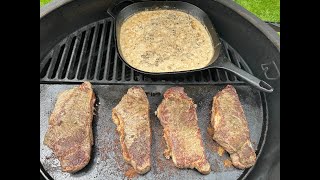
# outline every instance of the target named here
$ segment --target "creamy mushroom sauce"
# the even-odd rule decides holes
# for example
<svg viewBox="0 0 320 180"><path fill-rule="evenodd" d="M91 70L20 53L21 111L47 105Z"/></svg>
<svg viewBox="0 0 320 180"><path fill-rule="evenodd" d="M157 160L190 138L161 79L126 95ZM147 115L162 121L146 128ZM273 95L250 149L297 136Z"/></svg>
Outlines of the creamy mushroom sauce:
<svg viewBox="0 0 320 180"><path fill-rule="evenodd" d="M120 49L125 60L133 67L146 72L169 72L182 71L202 68L208 65L214 53L211 36L205 26L201 22L191 15L181 11L175 10L154 10L150 11L143 11L135 14L125 20L121 26L119 38L120 42Z"/></svg>

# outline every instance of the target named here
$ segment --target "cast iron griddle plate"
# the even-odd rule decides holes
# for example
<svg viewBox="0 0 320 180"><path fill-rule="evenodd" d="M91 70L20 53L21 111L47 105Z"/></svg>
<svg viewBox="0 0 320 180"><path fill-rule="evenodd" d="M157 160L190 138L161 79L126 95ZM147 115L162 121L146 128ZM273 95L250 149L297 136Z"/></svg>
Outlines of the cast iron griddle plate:
<svg viewBox="0 0 320 180"><path fill-rule="evenodd" d="M126 179L129 174L130 166L124 162L119 141L119 136L116 132L116 125L112 122L111 115L111 111L119 102L121 98L132 85L93 85L94 91L97 97L96 115L93 121L94 145L91 160L85 168L74 174L65 173L61 171L59 162L54 156L51 150L43 144L44 137L47 130L49 116L54 107L58 93L71 88L76 85L56 85L40 84L40 147L41 151L40 156L40 161L45 172L49 174L54 179L75 179L79 180L102 179ZM159 121L154 114L157 107L163 98L163 94L170 86L164 85L159 86L155 85L142 85L141 87L147 92L150 105L150 114L152 134L152 164L151 171L144 175L135 175L134 178L147 179L236 179L244 176L249 170L239 170L233 167L224 167L224 160L230 157L225 153L221 158L217 153L217 146L207 132L207 128L210 122L212 99L215 94L226 85L196 85L183 86L188 96L192 98L197 105L198 122L202 135L208 160L211 166L212 172L208 175L202 175L195 170L185 169L178 169L174 167L172 160L168 160L162 155L165 148L165 142L162 136L163 132ZM237 85L236 88L242 104L249 124L251 140L255 149L262 146L265 137L266 127L264 118L265 114L262 103L264 102L259 92L248 86L242 85ZM255 152L260 153L260 148ZM127 171L127 176L124 175Z"/></svg>

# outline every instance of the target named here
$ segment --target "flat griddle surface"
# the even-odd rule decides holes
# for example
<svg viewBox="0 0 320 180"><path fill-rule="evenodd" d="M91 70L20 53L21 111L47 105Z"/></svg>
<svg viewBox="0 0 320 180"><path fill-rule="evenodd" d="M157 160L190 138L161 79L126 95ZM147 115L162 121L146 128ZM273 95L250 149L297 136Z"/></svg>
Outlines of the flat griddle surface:
<svg viewBox="0 0 320 180"><path fill-rule="evenodd" d="M65 173L61 171L59 162L48 147L43 144L44 137L48 127L48 119L54 107L58 93L76 86L75 85L51 84L40 84L40 161L45 172L49 174L54 179L75 179L79 180L102 179L128 179L131 171L131 166L125 163L122 157L121 148L119 142L119 136L116 131L116 125L112 122L111 115L111 111L119 102L122 97L132 85L92 85L97 98L96 110L93 122L94 144L91 160L85 168L74 174ZM154 113L163 98L163 93L172 85L142 85L141 87L146 91L151 108L150 113L152 133L152 164L151 171L144 175L132 175L134 179L220 179L236 179L243 176L249 170L239 170L233 167L224 167L224 161L230 157L226 152L220 157L217 152L218 146L209 135L207 129L210 122L212 99L215 94L226 85L189 85L183 86L188 96L192 98L197 105L198 124L201 130L202 136L205 146L206 154L212 170L209 175L203 175L195 170L187 169L179 169L175 167L171 159L167 160L163 155L164 150L166 146L163 137L162 127ZM250 137L257 154L261 150L256 148L261 147L266 130L265 119L266 113L263 109L263 99L260 92L245 85L235 85L248 121L250 132Z"/></svg>

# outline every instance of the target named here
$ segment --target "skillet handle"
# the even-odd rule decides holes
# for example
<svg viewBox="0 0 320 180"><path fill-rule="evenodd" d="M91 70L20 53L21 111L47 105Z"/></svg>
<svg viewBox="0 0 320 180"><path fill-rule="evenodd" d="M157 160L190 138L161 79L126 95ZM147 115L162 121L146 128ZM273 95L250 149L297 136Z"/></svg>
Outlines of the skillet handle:
<svg viewBox="0 0 320 180"><path fill-rule="evenodd" d="M128 5L129 5L135 2L134 0L121 0L119 1L113 2L107 10L108 14L113 18L116 19L116 18L118 14L122 9Z"/></svg>
<svg viewBox="0 0 320 180"><path fill-rule="evenodd" d="M254 87L264 92L270 93L273 92L274 89L269 84L264 81L259 79L243 70L239 68L230 62L229 61L225 61L224 60L223 65L216 67L219 68L224 69L229 71L233 73L244 80L245 81Z"/></svg>

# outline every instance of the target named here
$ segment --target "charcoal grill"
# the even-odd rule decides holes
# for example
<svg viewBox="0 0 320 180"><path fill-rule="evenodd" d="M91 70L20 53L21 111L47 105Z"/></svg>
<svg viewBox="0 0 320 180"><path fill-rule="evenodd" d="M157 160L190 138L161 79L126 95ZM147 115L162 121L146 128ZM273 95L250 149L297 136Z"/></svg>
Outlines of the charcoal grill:
<svg viewBox="0 0 320 180"><path fill-rule="evenodd" d="M239 78L230 73L220 69L211 69L191 73L187 76L159 78L142 74L131 69L122 62L116 51L113 30L114 22L105 10L115 1L101 0L86 1L82 0L75 1L65 0L59 0L41 8L40 17L40 147L40 174L46 179L95 179L126 178L125 173L129 167L122 158L115 127L111 120L111 110L119 101L128 88L134 85L140 85L146 90L151 106L151 124L153 129L152 168L150 172L144 176L137 176L137 178L146 179L156 178L163 179L179 179L183 178L192 179L265 179L278 173L280 162L280 116L279 112L280 82L280 61L279 38L275 31L241 7L230 1L222 0L185 1L200 7L207 13L214 24L220 36L228 57L235 65L265 81L275 88L273 93L265 94L250 87ZM95 143L90 163L81 172L71 175L60 171L58 162L47 147L43 145L43 138L46 131L48 118L52 110L58 93L79 84L86 80L90 81L98 98L96 114L93 125L94 129ZM162 154L164 147L164 143L162 139L162 129L157 119L152 113L160 102L164 91L175 85L183 86L188 94L198 105L198 112L199 124L206 147L206 152L213 171L208 175L204 176L193 170L179 170L174 167L171 160L165 160ZM236 87L248 119L252 140L258 156L258 161L254 167L244 170L224 167L223 162L228 157L226 154L221 157L215 152L216 146L208 135L206 128L209 124L211 103L213 95L227 84L231 84Z"/></svg>

